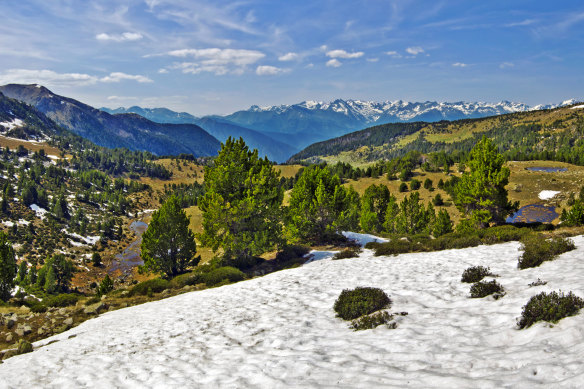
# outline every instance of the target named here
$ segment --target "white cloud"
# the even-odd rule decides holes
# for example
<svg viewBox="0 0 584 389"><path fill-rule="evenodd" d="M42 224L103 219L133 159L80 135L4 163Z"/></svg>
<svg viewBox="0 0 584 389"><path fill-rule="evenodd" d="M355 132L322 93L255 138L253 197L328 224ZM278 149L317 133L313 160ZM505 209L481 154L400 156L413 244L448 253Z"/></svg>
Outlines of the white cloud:
<svg viewBox="0 0 584 389"><path fill-rule="evenodd" d="M78 73L59 73L49 70L10 69L0 74L0 84L13 83L31 84L36 83L47 86L78 86L93 85L102 82L108 83L117 82L124 80L133 80L141 83L152 82L149 78L139 75L131 75L119 72L114 72L107 76L99 77L93 75Z"/></svg>
<svg viewBox="0 0 584 389"><path fill-rule="evenodd" d="M379 61L379 58L367 58L368 63L369 62L374 62L372 63L377 62Z"/></svg>
<svg viewBox="0 0 584 389"><path fill-rule="evenodd" d="M59 73L49 70L10 69L0 74L0 84L13 83L29 84L36 83L48 86L61 86L65 85L69 86L82 85L90 85L98 82L98 78L87 74L75 73Z"/></svg>
<svg viewBox="0 0 584 389"><path fill-rule="evenodd" d="M111 74L100 79L101 82L111 83L115 83L119 82L123 80L132 80L136 81L140 83L149 83L153 81L147 77L139 75L132 75L121 72L112 72Z"/></svg>
<svg viewBox="0 0 584 389"><path fill-rule="evenodd" d="M461 67L461 68L469 66L467 64L459 62L457 62L452 64L453 67Z"/></svg>
<svg viewBox="0 0 584 389"><path fill-rule="evenodd" d="M342 66L342 64L339 60L335 59L332 59L326 62L326 64L327 67L338 67Z"/></svg>
<svg viewBox="0 0 584 389"><path fill-rule="evenodd" d="M505 25L505 27L517 27L528 26L533 24L537 22L537 20L533 19L526 19L524 20L519 22L515 22L511 23Z"/></svg>
<svg viewBox="0 0 584 389"><path fill-rule="evenodd" d="M158 70L158 73L161 74L166 74L170 72L167 69L163 68L162 68Z"/></svg>
<svg viewBox="0 0 584 389"><path fill-rule="evenodd" d="M403 56L396 51L388 51L386 52L385 53L385 54L395 58L400 58Z"/></svg>
<svg viewBox="0 0 584 389"><path fill-rule="evenodd" d="M165 54L179 58L193 57L197 62L185 62L173 65L173 68L182 70L185 73L197 74L203 72L209 72L217 75L232 74L243 74L249 65L253 64L266 56L263 53L255 50L231 49L208 48L206 49L184 49L171 51Z"/></svg>
<svg viewBox="0 0 584 389"><path fill-rule="evenodd" d="M509 62L504 62L500 64L499 67L500 68L502 69L514 67L515 65L513 63Z"/></svg>
<svg viewBox="0 0 584 389"><path fill-rule="evenodd" d="M256 69L256 74L261 76L266 75L275 75L285 73L291 71L288 69L280 68L272 66L264 65L262 66L258 66Z"/></svg>
<svg viewBox="0 0 584 389"><path fill-rule="evenodd" d="M413 46L415 47L410 47L406 48L406 52L410 54L415 56L416 55L424 52L424 49L418 46Z"/></svg>
<svg viewBox="0 0 584 389"><path fill-rule="evenodd" d="M279 57L278 58L279 61L290 61L294 60L298 58L298 54L291 52L288 53L283 55Z"/></svg>
<svg viewBox="0 0 584 389"><path fill-rule="evenodd" d="M135 41L139 40L143 38L142 34L138 33L128 32L124 32L124 33L117 35L112 34L102 33L96 35L96 39L100 41L112 41L116 42Z"/></svg>
<svg viewBox="0 0 584 389"><path fill-rule="evenodd" d="M326 53L326 57L327 56L331 58L341 58L345 59L358 58L364 55L364 53L362 52L356 52L350 53L344 50L331 50Z"/></svg>

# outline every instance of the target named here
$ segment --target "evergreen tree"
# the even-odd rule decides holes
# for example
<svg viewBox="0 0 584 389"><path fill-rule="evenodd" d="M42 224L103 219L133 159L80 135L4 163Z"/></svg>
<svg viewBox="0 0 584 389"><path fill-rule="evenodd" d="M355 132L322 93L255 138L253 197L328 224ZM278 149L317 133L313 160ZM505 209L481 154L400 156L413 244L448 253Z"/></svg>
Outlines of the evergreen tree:
<svg viewBox="0 0 584 389"><path fill-rule="evenodd" d="M399 206L400 211L396 219L395 228L396 232L400 234L416 234L424 232L428 232L427 230L435 216L433 207L430 209L426 210L423 204L420 204L419 192L413 192L410 197L406 196Z"/></svg>
<svg viewBox="0 0 584 389"><path fill-rule="evenodd" d="M373 233L382 231L387 209L391 196L388 188L384 184L377 185L373 184L366 189L361 200L361 228L366 232L371 232Z"/></svg>
<svg viewBox="0 0 584 389"><path fill-rule="evenodd" d="M358 194L351 185L345 189L342 185L335 188L334 200L335 206L335 212L338 216L334 224L335 230L344 230L353 231L359 229L361 203L359 194Z"/></svg>
<svg viewBox="0 0 584 389"><path fill-rule="evenodd" d="M453 224L448 213L445 209L441 209L438 214L432 230L432 234L435 238L443 235L449 233L453 232Z"/></svg>
<svg viewBox="0 0 584 389"><path fill-rule="evenodd" d="M243 139L235 140L230 137L222 145L218 155L214 161L214 165L205 167L205 194L199 202L203 215L203 232L199 237L203 245L208 246L215 252L221 248L225 260L239 267L244 267L256 256L272 249L282 242L281 217L281 206L283 198L283 189L280 185L279 172L274 169L271 162L267 158L259 159L257 150L250 151Z"/></svg>
<svg viewBox="0 0 584 389"><path fill-rule="evenodd" d="M196 245L193 232L189 228L189 219L175 196L171 196L158 210L154 212L148 228L142 237L141 252L145 269L171 277L184 272L188 267L197 265L200 259L196 254Z"/></svg>
<svg viewBox="0 0 584 389"><path fill-rule="evenodd" d="M102 265L102 261L101 256L98 252L94 252L92 255L92 263L94 267L99 267Z"/></svg>
<svg viewBox="0 0 584 389"><path fill-rule="evenodd" d="M110 292L114 289L114 284L112 279L110 278L108 274L106 274L106 275L99 285L97 293L100 296L105 295Z"/></svg>
<svg viewBox="0 0 584 389"><path fill-rule="evenodd" d="M560 220L564 223L571 226L578 226L584 224L584 210L583 199L579 198L575 200L573 205L567 212L565 208L561 215Z"/></svg>
<svg viewBox="0 0 584 389"><path fill-rule="evenodd" d="M66 259L65 255L61 254L54 254L51 258L47 259L45 263L39 271L36 284L42 288L48 293L62 292L66 292L69 288L72 278L73 278L74 266L72 262Z"/></svg>
<svg viewBox="0 0 584 389"><path fill-rule="evenodd" d="M17 267L15 254L11 244L8 240L7 236L4 232L0 232L0 300L7 301L11 296L11 292L15 285L15 278L17 274Z"/></svg>
<svg viewBox="0 0 584 389"><path fill-rule="evenodd" d="M479 228L488 227L490 223L503 223L507 215L517 209L517 204L511 204L508 200L506 187L510 173L508 168L504 166L504 158L497 151L491 140L485 136L475 146L469 154L468 165L470 171L464 173L455 188L454 193L455 203L462 213L475 225Z"/></svg>
<svg viewBox="0 0 584 389"><path fill-rule="evenodd" d="M24 284L26 279L28 267L27 265L28 265L27 261L24 260L23 259L19 265L17 277L17 282L22 285Z"/></svg>
<svg viewBox="0 0 584 389"><path fill-rule="evenodd" d="M56 279L55 272L53 268L54 267L49 267L46 274L45 281L43 288L48 294L51 294L57 291Z"/></svg>
<svg viewBox="0 0 584 389"><path fill-rule="evenodd" d="M291 240L321 243L326 241L337 234L339 223L342 219L342 209L350 206L347 202L346 190L341 185L338 175L332 175L328 169L314 165L305 169L292 190L286 220L286 230ZM344 196L344 201L335 203L335 198L339 199Z"/></svg>

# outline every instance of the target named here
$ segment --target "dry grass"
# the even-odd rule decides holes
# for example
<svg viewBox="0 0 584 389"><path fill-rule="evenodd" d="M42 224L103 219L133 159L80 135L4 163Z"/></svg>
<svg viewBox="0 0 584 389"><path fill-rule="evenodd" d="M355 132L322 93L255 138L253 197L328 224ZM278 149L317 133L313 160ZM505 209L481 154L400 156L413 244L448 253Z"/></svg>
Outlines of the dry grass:
<svg viewBox="0 0 584 389"><path fill-rule="evenodd" d="M288 178L293 177L294 177L299 170L304 166L301 165L275 165L275 169L279 171L280 171L280 177Z"/></svg>
<svg viewBox="0 0 584 389"><path fill-rule="evenodd" d="M154 191L164 191L164 185L181 184L190 184L195 181L202 183L204 179L204 170L203 166L199 165L192 161L185 161L181 160L177 163L171 159L162 159L154 161L154 162L163 166L170 170L173 174L170 180L165 180L146 177L141 177L140 182L150 185Z"/></svg>
<svg viewBox="0 0 584 389"><path fill-rule="evenodd" d="M0 147L4 148L7 147L13 151L17 149L21 145L28 150L32 152L37 152L44 148L47 155L50 155L60 157L61 153L61 150L55 147L49 145L45 142L32 142L10 138L0 135Z"/></svg>

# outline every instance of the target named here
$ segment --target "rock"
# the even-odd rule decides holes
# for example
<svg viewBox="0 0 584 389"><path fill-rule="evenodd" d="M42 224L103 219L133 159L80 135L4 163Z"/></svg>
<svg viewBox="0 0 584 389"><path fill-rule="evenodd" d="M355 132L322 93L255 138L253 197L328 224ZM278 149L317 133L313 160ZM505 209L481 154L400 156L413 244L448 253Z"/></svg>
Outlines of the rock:
<svg viewBox="0 0 584 389"><path fill-rule="evenodd" d="M14 330L15 334L19 337L23 337L24 335L24 331L23 327L19 326Z"/></svg>
<svg viewBox="0 0 584 389"><path fill-rule="evenodd" d="M84 312L85 314L92 315L98 314L101 312L105 311L108 307L108 305L102 302L100 302L95 304L85 307Z"/></svg>
<svg viewBox="0 0 584 389"><path fill-rule="evenodd" d="M5 360L11 357L18 355L18 353L16 349L12 349L5 352L2 359Z"/></svg>
<svg viewBox="0 0 584 389"><path fill-rule="evenodd" d="M39 336L43 336L45 333L45 329L43 328L39 328L37 332L37 333Z"/></svg>
<svg viewBox="0 0 584 389"><path fill-rule="evenodd" d="M17 352L18 354L22 354L29 353L33 351L33 347L31 343L25 340L21 339L18 343L18 347Z"/></svg>
<svg viewBox="0 0 584 389"><path fill-rule="evenodd" d="M65 319L63 323L65 325L71 326L73 323L73 319L74 318L70 317L66 319Z"/></svg>
<svg viewBox="0 0 584 389"><path fill-rule="evenodd" d="M10 333L6 336L6 343L11 343L13 340L13 335L14 334Z"/></svg>
<svg viewBox="0 0 584 389"><path fill-rule="evenodd" d="M122 291L120 295L121 297L125 297L129 295L129 291L125 290L126 291Z"/></svg>
<svg viewBox="0 0 584 389"><path fill-rule="evenodd" d="M12 317L9 317L6 321L6 326L9 330L10 329L15 325L17 320L16 320L13 315Z"/></svg>
<svg viewBox="0 0 584 389"><path fill-rule="evenodd" d="M32 331L32 329L30 325L25 325L21 328L23 328L24 335L27 335L31 333Z"/></svg>
<svg viewBox="0 0 584 389"><path fill-rule="evenodd" d="M67 313L67 309L65 308L61 308L58 310L58 314L62 315L66 315Z"/></svg>
<svg viewBox="0 0 584 389"><path fill-rule="evenodd" d="M101 301L104 301L107 297L105 294L101 296Z"/></svg>
<svg viewBox="0 0 584 389"><path fill-rule="evenodd" d="M161 297L165 298L166 297L170 296L171 292L169 289L165 289L161 294Z"/></svg>

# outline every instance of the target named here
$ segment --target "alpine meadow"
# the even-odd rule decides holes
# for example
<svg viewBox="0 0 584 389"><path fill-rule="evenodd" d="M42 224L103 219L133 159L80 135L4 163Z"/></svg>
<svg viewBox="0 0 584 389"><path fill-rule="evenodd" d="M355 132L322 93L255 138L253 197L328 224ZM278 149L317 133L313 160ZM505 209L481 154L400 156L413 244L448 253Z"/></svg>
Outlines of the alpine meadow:
<svg viewBox="0 0 584 389"><path fill-rule="evenodd" d="M577 1L433 2L418 0L295 2L180 0L97 0L86 2L27 0L1 3L0 90L0 388L584 388L584 86L583 67L584 5Z"/></svg>

